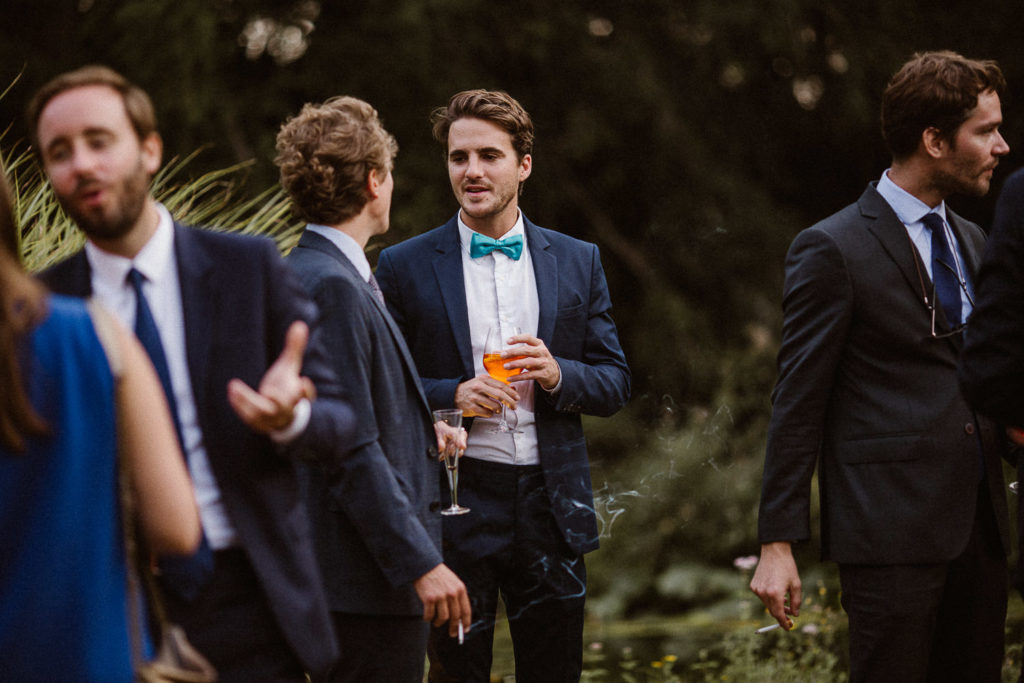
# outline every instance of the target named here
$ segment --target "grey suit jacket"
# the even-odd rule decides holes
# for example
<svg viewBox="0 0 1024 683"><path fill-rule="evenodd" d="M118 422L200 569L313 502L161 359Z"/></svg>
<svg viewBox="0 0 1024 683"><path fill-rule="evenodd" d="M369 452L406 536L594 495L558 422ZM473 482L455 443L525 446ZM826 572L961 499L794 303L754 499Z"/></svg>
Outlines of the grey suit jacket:
<svg viewBox="0 0 1024 683"><path fill-rule="evenodd" d="M956 374L961 338L931 338L931 313L924 296L932 297L932 284L903 224L871 184L857 202L797 235L786 258L783 333L766 456L759 521L760 542L803 540L809 536L811 477L818 462L823 555L840 563L884 564L945 562L961 553L971 533L979 487L979 448L984 456L985 488L993 504L1005 548L1009 549L1008 518L1000 458L1006 447L994 424L975 415L959 391ZM978 226L946 211L972 277L976 274L985 235ZM937 331L949 331L940 307L937 313Z"/></svg>
<svg viewBox="0 0 1024 683"><path fill-rule="evenodd" d="M344 254L327 238L305 230L297 247L285 258L319 307L318 329L323 332L331 365L341 381L341 388L356 414L356 429L347 458L326 468L318 465L304 465L305 497L313 523L318 555L332 611L385 615L421 615L423 608L411 583L442 562L439 471L431 414L414 365L401 334L386 309Z"/></svg>

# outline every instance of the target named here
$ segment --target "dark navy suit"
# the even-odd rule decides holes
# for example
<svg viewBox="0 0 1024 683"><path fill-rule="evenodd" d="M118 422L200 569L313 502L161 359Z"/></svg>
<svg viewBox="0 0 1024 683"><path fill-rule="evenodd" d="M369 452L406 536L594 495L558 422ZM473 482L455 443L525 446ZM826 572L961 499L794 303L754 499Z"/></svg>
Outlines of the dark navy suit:
<svg viewBox="0 0 1024 683"><path fill-rule="evenodd" d="M533 533L561 546L582 565L582 554L598 548L598 533L581 414L608 416L620 409L629 397L630 375L610 313L611 302L597 246L537 226L524 218L526 242L533 263L539 303L538 336L545 344L561 368L561 390L554 396L536 387L535 410L540 463L536 491L549 512L546 520L515 519L507 524L533 525ZM457 216L444 225L381 252L376 276L396 322L404 333L432 408L453 407L456 385L475 377ZM486 551L473 545L488 542L463 529L498 513L473 506L474 486L469 477L475 464L468 457L463 464L466 474L460 487L460 501L474 509L468 515L445 519L445 556ZM540 662L538 668L548 667L551 682L557 679L558 662ZM521 676L520 659L532 656L517 646L517 676ZM554 640L559 624L551 624L547 634ZM585 585L578 585L581 611ZM545 633L534 633L536 640L544 639ZM460 575L468 586L473 578ZM577 658L580 653L566 653L567 657ZM474 598L474 621L478 604Z"/></svg>
<svg viewBox="0 0 1024 683"><path fill-rule="evenodd" d="M339 396L339 383L323 359L314 322L316 310L299 281L284 264L271 240L194 229L175 223L174 247L181 290L188 367L204 445L229 517L279 630L301 663L310 671L326 670L336 659L337 653L307 517L300 500L298 479L291 455L309 451L328 461L338 460L351 436L352 415ZM268 437L252 432L236 415L227 400L227 383L235 377L254 387L281 352L287 327L298 318L310 323L312 334L303 371L316 382L320 398L314 402L310 422L304 434L286 448L276 447ZM91 295L91 275L84 250L42 274L43 281L55 292L82 297ZM214 637L245 641L245 632ZM189 632L194 645L205 641L205 634ZM216 665L215 652L208 653Z"/></svg>
<svg viewBox="0 0 1024 683"><path fill-rule="evenodd" d="M347 257L329 239L307 229L286 260L305 285L320 310L319 325L333 366L357 418L348 456L328 469L311 464L303 467L308 488L307 499L331 610L336 613L342 657L333 680L422 680L427 626L422 620L423 608L412 582L442 563L439 471L431 413L402 335L384 306ZM374 628L393 641L385 644L390 654L382 654L369 639ZM363 619L361 615L407 617L412 621Z"/></svg>

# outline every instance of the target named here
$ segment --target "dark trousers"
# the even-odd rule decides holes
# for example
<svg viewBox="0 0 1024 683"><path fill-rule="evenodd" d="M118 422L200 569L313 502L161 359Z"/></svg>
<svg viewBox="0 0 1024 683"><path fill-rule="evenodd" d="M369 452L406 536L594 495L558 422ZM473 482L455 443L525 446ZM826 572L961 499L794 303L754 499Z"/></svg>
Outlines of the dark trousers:
<svg viewBox="0 0 1024 683"><path fill-rule="evenodd" d="M354 683L359 682L422 683L425 669L428 625L420 616L387 616L351 614L331 612L341 655L339 661L327 676L311 678L314 683Z"/></svg>
<svg viewBox="0 0 1024 683"><path fill-rule="evenodd" d="M473 612L473 624L462 645L448 635L447 626L431 629L429 649L431 682L487 683L490 679L494 630L499 594L504 602L514 648L516 682L521 683L556 683L580 680L582 669L582 636L586 580L584 558L571 550L564 540L551 511L540 467L506 465L465 458L460 465L459 502L471 508L470 514L444 518L444 561L466 584Z"/></svg>
<svg viewBox="0 0 1024 683"><path fill-rule="evenodd" d="M271 683L304 683L306 679L303 667L287 642L263 593L253 569L242 549L214 551L214 574L194 601L185 602L169 594L165 595L169 618L184 628L190 642L217 668L220 683L251 683L255 681Z"/></svg>
<svg viewBox="0 0 1024 683"><path fill-rule="evenodd" d="M950 562L937 564L880 566L840 565L842 604L849 617L850 635L851 683L885 681L913 683L918 681L997 682L1001 680L1008 587L1008 571L988 493L983 491L979 494L973 532L964 551Z"/></svg>

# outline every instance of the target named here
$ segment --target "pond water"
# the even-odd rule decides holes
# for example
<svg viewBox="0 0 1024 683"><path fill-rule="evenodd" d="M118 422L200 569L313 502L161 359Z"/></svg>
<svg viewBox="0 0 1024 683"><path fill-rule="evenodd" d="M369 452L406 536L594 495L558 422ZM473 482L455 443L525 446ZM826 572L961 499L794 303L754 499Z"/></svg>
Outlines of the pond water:
<svg viewBox="0 0 1024 683"><path fill-rule="evenodd" d="M652 673L649 665L668 656L678 658L672 670L684 680L704 680L699 674L686 675L690 665L699 661L702 650L720 653L725 636L734 631L749 632L772 622L768 617L757 621L749 619L723 619L709 612L692 612L681 616L612 621L588 621L584 633L584 679L609 682L655 680L642 677L627 677L622 674L624 662L632 662ZM1003 680L1017 680L1024 646L1024 602L1015 590L1009 602L1007 624L1007 663ZM512 683L514 679L514 665L511 641L506 622L503 618L496 630L491 683Z"/></svg>

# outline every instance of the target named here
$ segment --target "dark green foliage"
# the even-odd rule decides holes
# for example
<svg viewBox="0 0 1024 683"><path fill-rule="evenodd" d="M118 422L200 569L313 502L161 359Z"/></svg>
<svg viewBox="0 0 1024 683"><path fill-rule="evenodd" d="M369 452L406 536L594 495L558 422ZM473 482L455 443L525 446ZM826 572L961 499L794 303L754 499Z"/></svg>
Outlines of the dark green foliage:
<svg viewBox="0 0 1024 683"><path fill-rule="evenodd" d="M248 197L264 209L221 216L215 201L202 216L223 226L277 231L294 227L275 188L274 137L281 123L306 103L345 93L373 103L400 144L391 232L370 251L439 225L455 211L439 145L430 138L428 113L460 88L505 88L524 103L538 126L533 175L526 185L521 206L532 220L599 244L622 338L634 375L634 399L615 419L587 421L595 465L594 480L611 534L591 560L594 606L610 614L681 608L714 599L716 582L694 589L688 571L697 563L729 569L733 556L756 553L756 516L762 453L780 324L779 305L785 249L796 232L853 200L888 164L878 129L879 97L891 73L915 51L947 48L1000 60L1013 91L1022 81L1016 4L992 0L947 2L941 9L911 0L853 2L809 0L634 0L475 2L471 0L48 0L0 0L0 83L15 83L0 101L4 151L25 151L24 105L35 88L62 70L93 62L110 64L147 88L156 103L167 156L183 158L203 149L183 170L208 188L222 181L206 174L247 162L246 173L230 173L236 205ZM987 200L953 200L958 211L985 225L995 192ZM1010 105L1004 130L1012 148L1020 141L1021 122ZM997 172L995 187L1018 162L1012 154ZM55 224L24 228L55 236Z"/></svg>

